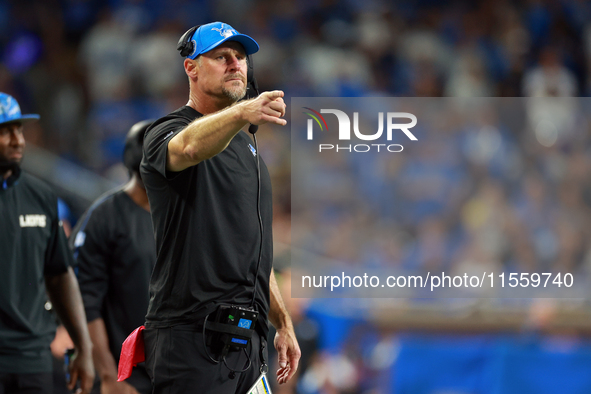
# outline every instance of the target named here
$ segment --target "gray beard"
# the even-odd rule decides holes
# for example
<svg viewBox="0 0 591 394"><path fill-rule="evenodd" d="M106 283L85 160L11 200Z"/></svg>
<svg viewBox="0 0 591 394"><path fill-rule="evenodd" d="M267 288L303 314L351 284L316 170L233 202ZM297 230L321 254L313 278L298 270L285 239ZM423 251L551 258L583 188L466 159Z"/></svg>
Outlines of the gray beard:
<svg viewBox="0 0 591 394"><path fill-rule="evenodd" d="M224 86L222 89L222 93L233 102L237 102L243 98L246 94L246 86L242 89L236 88L229 89Z"/></svg>

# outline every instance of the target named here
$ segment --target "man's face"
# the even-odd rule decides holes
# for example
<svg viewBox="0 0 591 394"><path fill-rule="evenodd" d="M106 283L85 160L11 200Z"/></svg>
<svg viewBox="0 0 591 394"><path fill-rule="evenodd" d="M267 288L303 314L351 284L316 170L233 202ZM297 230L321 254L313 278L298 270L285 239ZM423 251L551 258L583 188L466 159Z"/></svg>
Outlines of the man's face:
<svg viewBox="0 0 591 394"><path fill-rule="evenodd" d="M218 47L200 56L199 64L198 85L205 93L216 96L223 96L234 102L238 101L244 97L246 93L247 69L246 56L242 45L236 42L229 41L224 43Z"/></svg>
<svg viewBox="0 0 591 394"><path fill-rule="evenodd" d="M23 128L21 122L12 122L0 125L0 164L19 164L22 158L25 145L25 140L22 132Z"/></svg>

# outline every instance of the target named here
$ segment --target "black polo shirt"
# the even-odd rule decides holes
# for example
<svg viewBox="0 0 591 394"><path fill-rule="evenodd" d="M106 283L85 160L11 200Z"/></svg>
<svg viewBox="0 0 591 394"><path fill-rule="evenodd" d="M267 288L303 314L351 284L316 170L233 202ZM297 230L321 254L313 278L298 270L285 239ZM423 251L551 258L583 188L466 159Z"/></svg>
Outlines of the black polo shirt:
<svg viewBox="0 0 591 394"><path fill-rule="evenodd" d="M144 143L144 156L141 166L141 173L149 198L157 248L157 260L150 284L150 303L146 320L147 327L164 327L198 320L215 310L219 303L228 303L248 306L251 302L261 240L257 212L257 172L256 159L252 138L242 130L234 137L227 148L219 154L194 166L177 173L167 172L166 165L168 141L201 114L186 106L158 120L147 131ZM269 278L272 265L272 203L270 175L261 158L261 215L264 228L262 255L258 276L255 305L261 314L265 332L269 305Z"/></svg>
<svg viewBox="0 0 591 394"><path fill-rule="evenodd" d="M122 343L133 330L144 323L149 300L148 288L151 274L156 258L155 246L150 213L135 203L122 188L108 193L96 201L79 220L68 241L76 259L78 279L88 322L103 317L109 341L109 346L115 360L119 360Z"/></svg>
<svg viewBox="0 0 591 394"><path fill-rule="evenodd" d="M39 373L52 371L52 358L49 346L55 335L55 319L51 313L44 308L47 299L45 284L45 277L66 273L72 258L61 223L58 218L57 198L46 184L30 175L22 172L20 176L13 176L5 182L0 181L0 373Z"/></svg>

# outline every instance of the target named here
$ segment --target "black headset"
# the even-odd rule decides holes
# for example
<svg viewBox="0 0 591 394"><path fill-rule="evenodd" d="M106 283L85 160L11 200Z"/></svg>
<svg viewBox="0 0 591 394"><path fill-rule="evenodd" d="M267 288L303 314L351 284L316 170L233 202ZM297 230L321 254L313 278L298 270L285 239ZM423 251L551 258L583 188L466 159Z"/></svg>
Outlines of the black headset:
<svg viewBox="0 0 591 394"><path fill-rule="evenodd" d="M183 34L179 40L177 44L177 49L182 57L186 57L190 55L194 50L194 44L191 39L194 33L201 25L196 25Z"/></svg>
<svg viewBox="0 0 591 394"><path fill-rule="evenodd" d="M202 25L198 25L193 27L183 34L179 40L177 44L177 49L182 57L186 57L192 54L195 49L195 45L192 39L194 32ZM247 55L247 88L246 95L244 99L248 99L256 97L259 95L258 85L256 79L254 75L253 61L251 55Z"/></svg>
<svg viewBox="0 0 591 394"><path fill-rule="evenodd" d="M144 135L149 126L153 123L154 119L151 119L138 122L131 127L126 137L123 155L123 162L130 172L135 172L139 173L140 164L142 159L143 151L143 145Z"/></svg>

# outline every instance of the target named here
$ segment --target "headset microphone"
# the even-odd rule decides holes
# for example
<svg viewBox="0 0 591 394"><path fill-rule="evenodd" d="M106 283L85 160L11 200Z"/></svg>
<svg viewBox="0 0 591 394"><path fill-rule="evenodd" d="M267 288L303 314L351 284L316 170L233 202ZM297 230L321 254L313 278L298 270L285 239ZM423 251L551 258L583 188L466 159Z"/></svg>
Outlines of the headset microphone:
<svg viewBox="0 0 591 394"><path fill-rule="evenodd" d="M254 135L258 130L258 125L251 124L248 129L249 133L253 134ZM256 150L256 147L255 148Z"/></svg>
<svg viewBox="0 0 591 394"><path fill-rule="evenodd" d="M246 99L256 98L259 94L258 84L254 75L254 66L252 56L248 54L247 59L247 63L248 67L247 74L247 86ZM254 135L258 130L258 125L251 124L248 129L249 132Z"/></svg>
<svg viewBox="0 0 591 394"><path fill-rule="evenodd" d="M248 73L251 74L248 80L248 89L246 94L248 95L248 90L252 90L250 91L255 95L252 97L257 97L259 94L259 86L252 70L252 60L249 55L248 69ZM254 133L258 132L259 126L255 124L251 124L248 128L248 132L254 137ZM256 143L256 137L255 139L255 145Z"/></svg>

